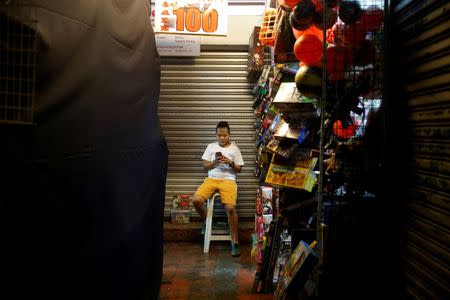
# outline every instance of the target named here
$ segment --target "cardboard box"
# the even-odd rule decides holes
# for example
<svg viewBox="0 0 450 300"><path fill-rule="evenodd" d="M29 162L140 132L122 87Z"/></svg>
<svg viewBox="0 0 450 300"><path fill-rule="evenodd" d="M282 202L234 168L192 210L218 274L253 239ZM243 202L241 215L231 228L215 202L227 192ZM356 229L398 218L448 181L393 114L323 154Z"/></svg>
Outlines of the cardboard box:
<svg viewBox="0 0 450 300"><path fill-rule="evenodd" d="M279 18L277 28L277 32L273 49L273 59L274 63L297 62L298 64L298 59L297 59L293 50L296 39L293 33L292 28L289 22L289 18L290 12L282 10L281 14Z"/></svg>
<svg viewBox="0 0 450 300"><path fill-rule="evenodd" d="M283 274L278 282L277 287L275 293L277 299L285 299L286 291L290 290L301 291L303 288L307 280L311 274L319 260L318 256L310 246L304 241L300 241L296 248L292 253L288 261L285 266Z"/></svg>
<svg viewBox="0 0 450 300"><path fill-rule="evenodd" d="M316 182L316 176L313 170L318 158L310 157L297 157L295 161L288 162L276 160L274 155L269 166L265 180L265 183L283 187L288 187L305 190L311 192Z"/></svg>
<svg viewBox="0 0 450 300"><path fill-rule="evenodd" d="M316 110L317 101L313 99L308 98L302 95L298 90L295 82L281 82L277 93L274 98L273 103L280 111L289 111L294 110L311 111L315 112Z"/></svg>
<svg viewBox="0 0 450 300"><path fill-rule="evenodd" d="M191 210L172 209L171 210L171 220L173 224L188 224L190 221L191 214Z"/></svg>
<svg viewBox="0 0 450 300"><path fill-rule="evenodd" d="M262 72L264 67L264 47L259 41L259 33L262 27L255 26L251 35L249 39L248 60L247 65L247 79L258 79Z"/></svg>

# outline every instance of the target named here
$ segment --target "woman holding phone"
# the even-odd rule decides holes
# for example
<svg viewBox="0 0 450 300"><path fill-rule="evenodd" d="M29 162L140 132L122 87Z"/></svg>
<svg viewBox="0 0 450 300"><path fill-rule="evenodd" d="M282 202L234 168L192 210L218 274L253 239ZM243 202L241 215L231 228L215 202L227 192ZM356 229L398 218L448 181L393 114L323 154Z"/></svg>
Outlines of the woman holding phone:
<svg viewBox="0 0 450 300"><path fill-rule="evenodd" d="M208 176L196 191L193 197L193 203L202 220L206 221L206 211L204 207L204 202L215 193L219 192L221 200L225 207L227 214L232 236L232 256L240 256L240 248L238 236L238 217L236 209L237 188L236 179L236 174L240 172L244 163L241 152L236 144L230 141L230 128L228 122L222 121L216 125L216 134L217 142L209 143L202 157L203 161L203 168L208 171Z"/></svg>

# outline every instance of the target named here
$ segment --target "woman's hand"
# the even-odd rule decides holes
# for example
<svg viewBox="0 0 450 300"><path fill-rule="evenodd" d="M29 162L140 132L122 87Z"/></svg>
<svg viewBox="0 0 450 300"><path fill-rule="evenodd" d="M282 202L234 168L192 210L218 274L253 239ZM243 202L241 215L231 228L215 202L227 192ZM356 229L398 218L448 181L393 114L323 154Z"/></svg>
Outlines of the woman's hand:
<svg viewBox="0 0 450 300"><path fill-rule="evenodd" d="M231 159L224 157L223 156L223 160L222 163L230 165L234 163L233 162Z"/></svg>
<svg viewBox="0 0 450 300"><path fill-rule="evenodd" d="M206 162L206 165L204 164L205 169L209 170L214 168L218 165L222 164L223 165L228 165L233 168L235 167L235 164L233 160L224 156L219 156L221 157L218 157L214 160L210 162Z"/></svg>

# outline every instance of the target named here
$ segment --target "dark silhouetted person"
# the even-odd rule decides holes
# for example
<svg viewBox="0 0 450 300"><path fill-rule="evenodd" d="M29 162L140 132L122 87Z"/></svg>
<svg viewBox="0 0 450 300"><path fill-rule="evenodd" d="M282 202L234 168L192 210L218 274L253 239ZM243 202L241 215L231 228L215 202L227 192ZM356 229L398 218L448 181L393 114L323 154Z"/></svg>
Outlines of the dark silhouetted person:
<svg viewBox="0 0 450 300"><path fill-rule="evenodd" d="M45 1L2 1L0 5L0 47L2 62L9 61L20 51L19 35L35 33L39 39L36 74L36 95L34 126L0 125L0 228L1 244L0 271L4 276L0 287L0 299L57 299L61 300L110 299L130 300L139 299L157 299L162 273L162 224L167 164L167 146L160 129L157 112L160 84L160 63L150 22L148 0L121 0ZM12 66L4 62L0 67L1 89L20 94L20 83L14 83L10 76L20 74L22 65Z"/></svg>

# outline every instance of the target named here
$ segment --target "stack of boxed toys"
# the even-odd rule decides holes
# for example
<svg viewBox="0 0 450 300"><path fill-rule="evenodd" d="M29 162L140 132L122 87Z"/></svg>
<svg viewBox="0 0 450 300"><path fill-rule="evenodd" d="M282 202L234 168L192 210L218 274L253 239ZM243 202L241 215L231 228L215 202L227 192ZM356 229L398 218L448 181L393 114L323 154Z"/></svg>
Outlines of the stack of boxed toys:
<svg viewBox="0 0 450 300"><path fill-rule="evenodd" d="M190 196L188 195L174 195L173 200L173 206L171 210L171 219L173 224L188 224L190 221L191 212L190 201Z"/></svg>

